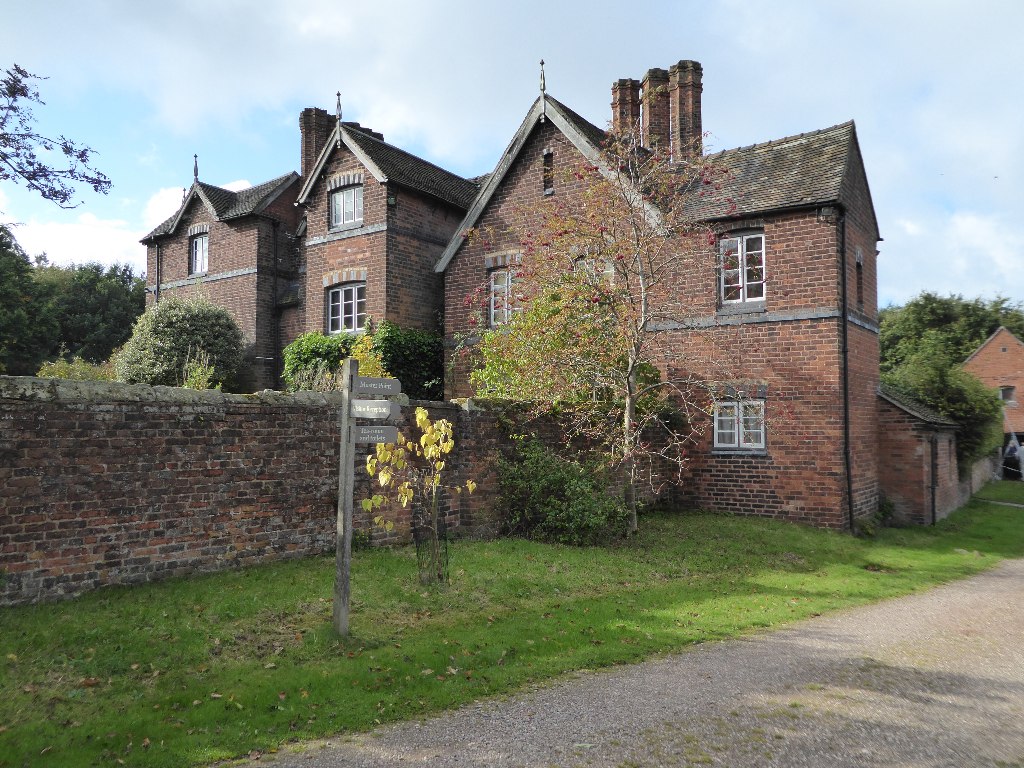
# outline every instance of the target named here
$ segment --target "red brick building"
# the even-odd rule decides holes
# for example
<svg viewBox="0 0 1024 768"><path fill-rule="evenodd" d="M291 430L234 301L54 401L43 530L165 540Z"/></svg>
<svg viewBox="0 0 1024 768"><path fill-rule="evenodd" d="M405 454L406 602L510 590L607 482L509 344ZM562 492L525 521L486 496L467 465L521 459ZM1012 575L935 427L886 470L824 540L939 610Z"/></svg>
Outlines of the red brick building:
<svg viewBox="0 0 1024 768"><path fill-rule="evenodd" d="M879 234L854 126L847 124L717 154L713 161L731 171L720 196L735 206L692 199L693 215L712 226L719 249L745 260L739 272L725 277L716 254L678 274L676 301L688 306L688 320L661 328L664 373L671 377L682 369L715 382L720 394L702 445L693 458L686 493L698 506L742 513L753 513L834 528L850 528L856 518L872 515L878 507L878 339L875 261ZM508 292L509 272L519 258L521 233L508 228L509 221L530 221L530 211L579 193L571 181L561 186L550 181L582 160L600 166L603 131L544 93L534 104L435 269L445 274L445 330L449 337L471 331L472 319L464 298L481 286ZM674 158L700 138L702 70L696 62L683 61L667 70L650 70L643 80L618 80L612 90L613 128L639 121L644 146L670 147ZM721 380L722 367L709 362L728 358L737 378ZM468 393L464 371L454 383L453 394ZM466 239L470 227L489 233L485 238Z"/></svg>
<svg viewBox="0 0 1024 768"><path fill-rule="evenodd" d="M851 123L721 152L709 158L730 172L715 199L690 199L691 215L705 222L715 235L706 260L678 273L671 301L687 305L687 321L659 326L663 374L687 371L714 383L718 393L683 491L691 502L702 507L848 529L877 510L880 494L909 498L907 519L927 520L926 500L901 489L908 476L880 471L881 421L889 425L906 415L889 399L880 399L876 266L879 233L855 128ZM282 347L303 331L357 332L368 317L425 329L443 328L448 343L474 332L466 297L480 290L508 298L521 250L520 236L508 225L546 206L580 197L569 171L581 161L600 167L605 132L544 92L530 110L492 173L476 181L464 179L384 142L381 135L312 107L301 112L301 171L236 194L196 181L177 214L148 235L149 277L154 300L170 291L204 290L233 311L252 347L257 387L276 386ZM642 80L620 79L612 87L612 128L639 125L644 145L666 147L681 161L702 136L702 66L682 61L667 70L651 69ZM918 445L884 444L889 463L918 462ZM448 395L469 395L466 369L457 369ZM490 321L499 322L508 304L491 300ZM488 238L466 239L473 227L493 233ZM722 269L726 255L739 267Z"/></svg>
<svg viewBox="0 0 1024 768"><path fill-rule="evenodd" d="M949 515L959 504L959 482L955 434L957 425L939 414L883 385L879 393L879 417L885 428L879 431L879 481L886 498L891 504L894 518L902 523L931 524Z"/></svg>
<svg viewBox="0 0 1024 768"><path fill-rule="evenodd" d="M302 332L317 330L329 333L360 332L368 319L390 320L404 327L438 331L442 314L442 279L432 269L477 191L477 185L385 142L380 134L328 114L324 109L306 108L300 115L302 175L293 173L237 193L195 180L177 213L146 236L149 301L158 301L163 295L201 292L231 311L248 342L249 379L242 383L251 389L277 388L282 364L280 351Z"/></svg>
<svg viewBox="0 0 1024 768"><path fill-rule="evenodd" d="M1024 435L1024 410L1020 407L1019 398L1024 398L1024 343L1004 327L1000 327L964 362L963 368L975 376L987 386L998 389L1004 406L1004 434L1016 433L1019 441Z"/></svg>

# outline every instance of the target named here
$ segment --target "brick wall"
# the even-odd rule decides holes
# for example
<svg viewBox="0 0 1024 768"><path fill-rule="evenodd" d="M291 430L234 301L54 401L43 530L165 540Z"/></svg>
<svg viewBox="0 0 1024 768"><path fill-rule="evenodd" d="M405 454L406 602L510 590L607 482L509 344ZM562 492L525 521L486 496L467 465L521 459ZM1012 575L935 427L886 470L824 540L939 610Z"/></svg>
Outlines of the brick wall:
<svg viewBox="0 0 1024 768"><path fill-rule="evenodd" d="M935 520L942 519L961 505L955 445L955 431L951 429L934 429L886 400L880 398L879 407L880 430L878 444L878 479L882 496L893 504L895 518L903 523L928 524L932 522L932 487L934 462L935 504Z"/></svg>
<svg viewBox="0 0 1024 768"><path fill-rule="evenodd" d="M238 395L120 384L0 377L0 605L68 596L103 585L141 582L178 574L217 570L243 564L333 551L334 546L338 455L337 417L340 395L262 393L258 395ZM448 418L455 423L458 451L453 463L452 483L472 477L484 487L470 498L464 494L448 500L448 523L469 533L494 531L490 458L502 438L494 417L486 413L469 413L452 404L428 404L434 418ZM357 507L354 526L382 542L403 540L409 533L409 513L399 508L389 513L396 522L396 531L386 535ZM357 458L357 498L368 496L371 487L363 471L366 446ZM414 407L406 407L401 419L413 419Z"/></svg>
<svg viewBox="0 0 1024 768"><path fill-rule="evenodd" d="M878 352L874 282L874 225L865 186L853 182L848 196L854 207L842 228L834 211L802 210L716 222L718 233L759 230L765 234L767 287L765 302L750 306L718 306L716 253L681 242L681 259L662 306L675 305L676 326L659 335L661 366L666 377L683 380L688 374L704 381L754 383L766 389L767 445L765 451L740 453L713 450L710 419L694 424L704 437L692 455L685 498L703 507L760 515L843 529L849 524L843 426L841 250L852 285L856 291L855 246L860 246L861 294L848 323L853 501L855 517L870 515L877 509L877 416ZM538 208L572 198L580 190L565 171L572 170L580 155L552 124L536 126L480 220L477 236L467 241L449 264L445 287L446 332L450 348L459 333L473 332L473 317L485 315L480 300L487 282L486 255L519 247L516 233L538 227ZM456 361L449 391L456 395L469 394L467 377L473 363L472 349ZM570 179L557 185L553 196L542 195L542 156L546 147L554 150L555 179ZM840 232L846 233L845 248L841 248Z"/></svg>
<svg viewBox="0 0 1024 768"><path fill-rule="evenodd" d="M964 364L964 369L978 378L987 386L995 388L1014 387L1014 397L1003 402L1006 416L1005 431L1019 433L1024 433L1024 409L1019 405L1024 399L1024 344L1005 328L999 328Z"/></svg>

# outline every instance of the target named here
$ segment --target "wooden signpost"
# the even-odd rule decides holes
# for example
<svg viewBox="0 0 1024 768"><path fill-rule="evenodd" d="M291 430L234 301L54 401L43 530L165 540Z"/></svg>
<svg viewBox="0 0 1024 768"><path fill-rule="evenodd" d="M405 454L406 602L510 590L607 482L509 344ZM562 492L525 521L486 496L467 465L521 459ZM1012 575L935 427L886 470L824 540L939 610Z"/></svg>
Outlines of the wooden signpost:
<svg viewBox="0 0 1024 768"><path fill-rule="evenodd" d="M401 393L401 383L396 379L365 377L358 376L358 361L351 358L344 362L342 372L342 403L339 428L340 436L338 498L336 532L336 572L333 609L333 626L340 635L347 636L349 629L350 579L353 508L355 447L357 443L397 442L397 427L382 425L352 425L353 417L377 420L393 418L401 414L400 406L387 400L353 399L353 395L396 395Z"/></svg>

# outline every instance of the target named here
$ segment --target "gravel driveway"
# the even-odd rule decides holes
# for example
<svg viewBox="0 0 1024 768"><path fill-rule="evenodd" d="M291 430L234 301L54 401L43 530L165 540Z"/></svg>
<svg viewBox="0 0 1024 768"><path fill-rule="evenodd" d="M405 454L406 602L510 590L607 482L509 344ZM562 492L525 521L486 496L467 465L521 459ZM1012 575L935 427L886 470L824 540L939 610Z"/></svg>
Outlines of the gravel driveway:
<svg viewBox="0 0 1024 768"><path fill-rule="evenodd" d="M367 734L302 745L299 751L268 755L246 765L297 768L340 766L676 766L858 766L951 766L995 766L1024 768L1024 560L1014 560L976 577L919 594L804 622L789 629L695 647L680 654L632 666L591 673L511 698L472 705L422 722L388 726Z"/></svg>

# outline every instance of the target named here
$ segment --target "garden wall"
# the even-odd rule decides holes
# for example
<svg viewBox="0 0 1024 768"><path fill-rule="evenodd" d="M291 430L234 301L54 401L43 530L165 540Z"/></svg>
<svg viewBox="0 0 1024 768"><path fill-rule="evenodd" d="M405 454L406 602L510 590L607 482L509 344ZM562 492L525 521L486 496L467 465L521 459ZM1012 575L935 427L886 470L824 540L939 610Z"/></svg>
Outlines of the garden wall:
<svg viewBox="0 0 1024 768"><path fill-rule="evenodd" d="M0 377L0 606L67 597L102 585L136 583L182 574L218 570L238 565L331 552L335 545L340 393L318 393L237 395L141 385ZM450 480L454 484L473 478L482 486L474 496L455 496L448 506L448 525L471 534L488 534L496 529L491 513L495 485L490 456L506 442L494 416L484 411L468 411L454 404L428 403L433 418L447 418L455 423L457 447ZM395 531L385 534L357 507L354 529L375 541L402 541L409 537L409 510L395 510ZM368 494L361 455L357 459L357 499ZM413 419L414 407L405 407L402 419Z"/></svg>

